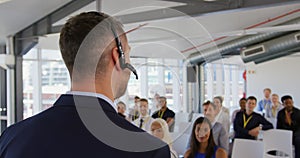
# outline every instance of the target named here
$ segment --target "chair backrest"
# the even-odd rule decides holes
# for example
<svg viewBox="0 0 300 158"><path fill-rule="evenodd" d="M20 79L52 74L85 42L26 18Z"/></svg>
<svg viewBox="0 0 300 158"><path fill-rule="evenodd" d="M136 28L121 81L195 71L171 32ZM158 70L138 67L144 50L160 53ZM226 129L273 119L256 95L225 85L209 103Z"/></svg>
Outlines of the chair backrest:
<svg viewBox="0 0 300 158"><path fill-rule="evenodd" d="M234 142L232 152L232 158L262 158L263 156L263 143L264 142L255 140L241 139L235 139Z"/></svg>
<svg viewBox="0 0 300 158"><path fill-rule="evenodd" d="M267 153L270 151L279 151L279 153L283 153L281 155L288 155L283 157L288 157L292 158L293 157L293 153L292 136L293 135L292 131L286 130L275 129L271 129L267 131L264 131L263 135L264 149L264 154L266 158L269 154ZM280 155L278 156L280 157Z"/></svg>
<svg viewBox="0 0 300 158"><path fill-rule="evenodd" d="M173 133L171 134L173 141L172 146L173 144L173 148L177 153L179 155L184 155L185 151L186 153L187 148L187 144L189 139L189 135L187 134L185 134L181 132L177 133Z"/></svg>

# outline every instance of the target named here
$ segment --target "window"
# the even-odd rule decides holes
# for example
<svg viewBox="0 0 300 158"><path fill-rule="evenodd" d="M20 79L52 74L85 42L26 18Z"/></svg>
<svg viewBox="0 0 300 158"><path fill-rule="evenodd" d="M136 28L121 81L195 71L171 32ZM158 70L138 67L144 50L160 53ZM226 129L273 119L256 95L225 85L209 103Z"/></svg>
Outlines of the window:
<svg viewBox="0 0 300 158"><path fill-rule="evenodd" d="M23 115L24 119L42 111L48 108L53 105L53 104L60 95L64 93L70 89L70 80L68 72L65 66L61 56L59 50L52 50L40 48L33 48L24 56L23 65L23 96L24 110Z"/></svg>

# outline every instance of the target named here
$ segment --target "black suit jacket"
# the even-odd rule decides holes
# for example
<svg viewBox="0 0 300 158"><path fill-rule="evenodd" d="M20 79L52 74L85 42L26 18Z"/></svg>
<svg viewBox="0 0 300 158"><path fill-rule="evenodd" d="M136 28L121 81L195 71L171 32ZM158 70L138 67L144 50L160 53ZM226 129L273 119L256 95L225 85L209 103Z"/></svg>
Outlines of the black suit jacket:
<svg viewBox="0 0 300 158"><path fill-rule="evenodd" d="M281 109L278 113L277 118L277 129L282 129L289 130L293 131L293 136L296 137L300 137L300 110L294 107L293 106L293 111L291 115L291 118L292 122L290 126L285 120L286 118L285 110L286 108Z"/></svg>
<svg viewBox="0 0 300 158"><path fill-rule="evenodd" d="M56 102L54 106L37 115L15 124L5 130L0 139L0 157L3 158L103 158L170 158L170 151L168 145L148 134L130 123L123 118L119 116L110 104L103 100L98 98L86 96L72 95L62 95ZM136 133L137 137L136 140L130 137L120 138L120 132L129 131L129 133ZM101 117L104 117L112 123L104 124L102 120L97 120L96 113L99 117L99 111L102 111ZM142 146L147 147L155 145L160 148L145 151L137 149ZM115 131L108 131L113 128L120 129ZM88 121L82 117L89 116ZM109 140L114 140L112 144ZM103 134L105 137L100 138ZM143 134L142 137L138 134Z"/></svg>

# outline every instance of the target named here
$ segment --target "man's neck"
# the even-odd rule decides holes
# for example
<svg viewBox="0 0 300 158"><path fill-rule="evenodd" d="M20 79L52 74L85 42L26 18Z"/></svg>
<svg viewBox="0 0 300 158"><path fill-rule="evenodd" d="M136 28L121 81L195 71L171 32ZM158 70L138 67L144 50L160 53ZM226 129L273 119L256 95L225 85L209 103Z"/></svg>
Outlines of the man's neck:
<svg viewBox="0 0 300 158"><path fill-rule="evenodd" d="M141 118L144 118L148 116L146 113L145 115L141 115Z"/></svg>
<svg viewBox="0 0 300 158"><path fill-rule="evenodd" d="M71 89L71 91L75 91L88 92L101 94L107 97L114 102L114 98L112 90L111 84L104 84L100 83L90 84L96 81L94 80L91 81L87 80L83 80L85 81L76 82L72 82Z"/></svg>
<svg viewBox="0 0 300 158"><path fill-rule="evenodd" d="M292 112L293 110L293 108L286 108L287 113L288 112Z"/></svg>
<svg viewBox="0 0 300 158"><path fill-rule="evenodd" d="M254 112L250 110L246 110L246 114L249 115L250 115Z"/></svg>
<svg viewBox="0 0 300 158"><path fill-rule="evenodd" d="M165 106L161 108L160 111L166 111L167 107Z"/></svg>

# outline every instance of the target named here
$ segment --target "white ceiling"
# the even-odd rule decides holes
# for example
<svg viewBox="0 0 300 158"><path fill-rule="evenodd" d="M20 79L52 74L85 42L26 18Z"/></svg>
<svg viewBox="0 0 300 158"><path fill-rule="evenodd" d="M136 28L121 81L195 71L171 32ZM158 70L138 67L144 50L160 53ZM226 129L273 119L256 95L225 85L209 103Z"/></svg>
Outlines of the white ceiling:
<svg viewBox="0 0 300 158"><path fill-rule="evenodd" d="M0 43L1 44L5 43L6 37L9 35L14 35L14 34L30 25L34 22L40 19L65 4L71 1L72 0L17 0L14 0L3 3L0 4Z"/></svg>
<svg viewBox="0 0 300 158"><path fill-rule="evenodd" d="M184 58L197 50L193 49L184 53L182 51L215 39L212 35L238 30L257 24L287 13L300 8L300 3L281 6L256 9L244 9L232 11L227 11L203 15L196 17L182 17L128 24L125 25L125 31L130 30L137 27L142 24L146 25L135 31L128 33L129 42L132 48L131 56L138 56L155 58ZM53 0L49 1L33 0L14 0L0 5L0 43L5 41L6 36L16 33L44 16L70 1L71 0ZM101 6L101 10L112 15L119 15L138 12L147 10L151 10L163 7L171 7L185 4L155 0L102 0ZM40 38L39 47L51 49L58 49L58 35L48 35L50 36ZM300 12L296 12L260 26L265 27L275 25L293 18L300 17ZM235 37L228 37L221 40L196 48L203 49L232 39ZM96 10L96 3L91 3L74 14L84 11ZM57 24L63 24L67 18L60 20Z"/></svg>

